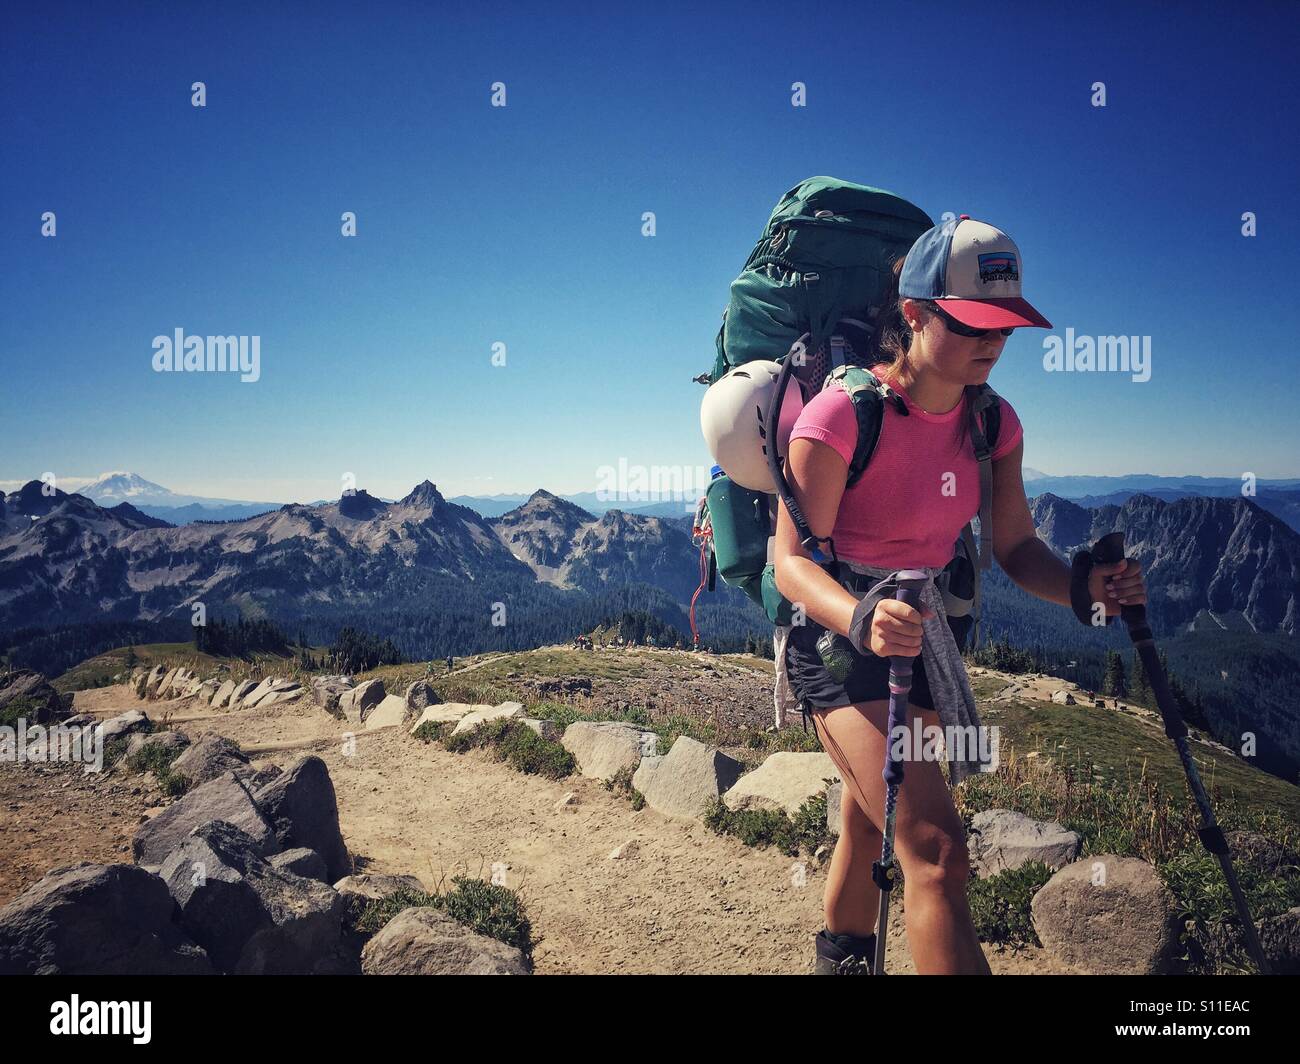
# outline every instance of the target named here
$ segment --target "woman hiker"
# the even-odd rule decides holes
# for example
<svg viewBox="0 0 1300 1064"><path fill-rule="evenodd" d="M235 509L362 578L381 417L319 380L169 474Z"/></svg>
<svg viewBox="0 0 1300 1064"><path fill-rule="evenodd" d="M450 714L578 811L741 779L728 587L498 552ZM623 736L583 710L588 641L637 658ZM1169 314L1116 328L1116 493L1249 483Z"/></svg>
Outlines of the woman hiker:
<svg viewBox="0 0 1300 1064"><path fill-rule="evenodd" d="M965 418L965 386L985 382L1015 327L1052 327L1021 295L1019 248L1004 232L964 215L923 233L896 271L898 299L882 309L874 374L902 397L907 417L885 402L879 440L861 480L844 490L858 430L852 402L839 387L825 388L804 407L791 432L785 471L795 497L816 537L832 536L835 554L875 578L906 568L926 569L932 577L948 564L959 533L979 509L979 477ZM920 612L892 598L881 599L863 630L863 649L842 685L833 681L814 645L827 628L847 637L858 598L813 560L801 545L788 511L781 505L775 536L775 575L780 593L804 607L805 623L791 628L785 661L792 689L843 779L840 833L829 868L824 900L825 928L817 934L815 972L869 974L880 893L870 873L883 845L889 656L915 657L906 717L913 730L978 720L965 668L932 579L923 592ZM926 974L989 974L966 899L969 864L964 832L937 760L907 760L896 809L895 850L903 874L905 925L916 972ZM992 554L1016 585L1038 597L1070 609L1070 568L1037 538L1022 483L1023 430L1013 408L1002 399L1000 430L993 457ZM1125 603L1145 603L1145 590L1137 561L1094 566L1088 588L1110 617ZM954 785L981 764L958 760L947 750ZM926 678L926 657L939 677Z"/></svg>

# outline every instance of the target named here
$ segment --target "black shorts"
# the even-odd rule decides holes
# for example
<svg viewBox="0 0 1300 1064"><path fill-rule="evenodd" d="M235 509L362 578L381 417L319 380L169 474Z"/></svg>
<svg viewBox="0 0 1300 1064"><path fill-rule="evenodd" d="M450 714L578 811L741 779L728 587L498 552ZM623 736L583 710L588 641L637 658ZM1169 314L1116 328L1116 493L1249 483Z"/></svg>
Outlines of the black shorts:
<svg viewBox="0 0 1300 1064"><path fill-rule="evenodd" d="M807 617L805 624L791 627L786 647L786 665L789 682L802 711L806 714L812 709L831 708L851 703L886 700L890 697L888 682L890 661L872 654L857 655L850 673L843 684L836 683L826 670L814 645L826 629ZM914 659L912 681L908 701L919 708L931 710L935 708L923 665L922 656L918 654Z"/></svg>

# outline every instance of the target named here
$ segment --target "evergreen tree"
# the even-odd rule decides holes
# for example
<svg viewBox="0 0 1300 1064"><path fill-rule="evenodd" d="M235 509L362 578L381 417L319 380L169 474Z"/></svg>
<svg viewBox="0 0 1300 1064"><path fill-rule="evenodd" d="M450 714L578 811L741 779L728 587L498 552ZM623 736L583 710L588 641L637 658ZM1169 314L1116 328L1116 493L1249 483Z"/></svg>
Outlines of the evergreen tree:
<svg viewBox="0 0 1300 1064"><path fill-rule="evenodd" d="M1124 698L1127 694L1123 661L1121 655L1116 651L1107 651L1105 677L1102 689L1103 693L1115 698Z"/></svg>
<svg viewBox="0 0 1300 1064"><path fill-rule="evenodd" d="M1153 695L1147 675L1139 654L1135 647L1132 653L1132 661L1130 672L1132 679L1132 691L1130 696L1134 701L1144 704L1150 704L1153 700Z"/></svg>

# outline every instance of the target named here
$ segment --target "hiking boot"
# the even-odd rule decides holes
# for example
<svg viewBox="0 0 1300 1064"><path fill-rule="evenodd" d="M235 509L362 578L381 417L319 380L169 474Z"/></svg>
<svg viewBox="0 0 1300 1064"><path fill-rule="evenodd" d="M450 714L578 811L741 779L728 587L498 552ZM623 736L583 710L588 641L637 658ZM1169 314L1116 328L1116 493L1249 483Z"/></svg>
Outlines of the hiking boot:
<svg viewBox="0 0 1300 1064"><path fill-rule="evenodd" d="M875 933L864 937L845 934L832 935L824 928L816 934L814 974L823 975L872 975L876 940Z"/></svg>

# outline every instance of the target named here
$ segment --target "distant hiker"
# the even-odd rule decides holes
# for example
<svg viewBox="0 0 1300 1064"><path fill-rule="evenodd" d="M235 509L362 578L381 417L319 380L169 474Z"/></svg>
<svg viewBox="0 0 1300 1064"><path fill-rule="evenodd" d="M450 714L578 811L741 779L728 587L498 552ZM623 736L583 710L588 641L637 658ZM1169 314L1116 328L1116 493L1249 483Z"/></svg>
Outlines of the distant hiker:
<svg viewBox="0 0 1300 1064"><path fill-rule="evenodd" d="M843 387L826 387L810 397L794 422L783 467L791 495L821 549L822 565L804 547L788 505L778 506L774 550L775 579L782 596L805 607L806 623L790 627L782 658L790 686L844 780L840 834L829 868L824 900L825 927L816 937L815 969L819 974L868 973L876 950L875 933L880 891L870 872L883 842L889 657L914 657L908 712L910 728L980 727L976 705L936 578L946 568L962 527L980 510L981 472L970 438L968 406L974 388L986 381L1014 328L1052 326L1020 294L1020 250L1005 232L964 215L928 229L894 267L894 288L877 319L881 326L864 366L887 386L879 437L869 463L846 491L859 434L854 402ZM989 974L967 901L969 862L963 827L937 759L911 760L906 765L896 809L895 844L903 875L910 950L918 973ZM1023 430L1014 409L1000 397L1000 426L992 453L991 522L981 522L981 541L1015 584L1046 601L1071 608L1071 571L1037 535L1022 485ZM1120 604L1146 601L1139 564L1095 565L1086 585L1094 603L1103 601L1106 617L1120 614ZM888 581L903 568L927 572L919 611L896 600ZM982 757L946 748L952 785L986 765ZM832 657L828 629L851 650L847 657Z"/></svg>
<svg viewBox="0 0 1300 1064"><path fill-rule="evenodd" d="M449 674L453 669L453 657L450 653L446 658L446 669Z"/></svg>

